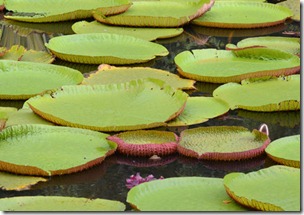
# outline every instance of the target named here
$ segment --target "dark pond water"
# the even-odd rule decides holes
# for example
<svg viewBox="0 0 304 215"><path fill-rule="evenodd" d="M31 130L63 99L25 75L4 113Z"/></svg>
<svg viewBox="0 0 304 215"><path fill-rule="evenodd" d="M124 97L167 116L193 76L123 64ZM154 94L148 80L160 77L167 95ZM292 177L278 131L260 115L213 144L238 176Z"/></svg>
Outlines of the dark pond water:
<svg viewBox="0 0 304 215"><path fill-rule="evenodd" d="M228 173L237 171L245 173L258 170L276 164L265 155L244 161L224 162L206 161L189 158L176 154L165 157L157 161L141 158L131 157L115 154L105 159L103 163L87 170L74 174L50 177L48 181L32 186L30 190L20 191L6 191L0 190L0 198L6 197L30 195L51 195L96 198L103 198L125 202L127 210L131 209L126 200L128 190L124 182L129 176L138 172L143 176L152 174L157 178L161 176L166 178L184 176L223 177ZM173 73L177 73L173 59L179 53L186 50L208 48L224 49L227 43L236 43L245 38L250 37L271 35L276 36L289 36L282 33L288 31L300 32L300 22L289 21L284 24L266 28L243 30L235 30L210 28L188 25L184 27L185 31L182 35L169 39L155 41L165 46L170 52L168 56L159 58L144 64L138 64L133 66L147 66L167 70ZM234 125L246 127L250 130L257 128L264 122L268 125L271 140L290 135L301 134L301 116L300 111L265 113L253 112L242 110L233 110L224 115L194 126L182 127L176 129L158 128L162 130L170 130L179 134L183 129L203 126L226 125ZM74 22L66 22L50 24L33 24L3 20L3 13L0 13L1 21L0 25L2 30L0 46L10 47L15 44L20 44L30 49L45 50L44 43L54 36L65 34L72 34L71 26ZM200 82L195 85L197 90L188 92L190 96L211 96L214 89L220 85ZM73 64L56 59L55 64L68 66L80 70L83 74L96 70L98 65ZM24 101L0 101L0 106L22 107Z"/></svg>

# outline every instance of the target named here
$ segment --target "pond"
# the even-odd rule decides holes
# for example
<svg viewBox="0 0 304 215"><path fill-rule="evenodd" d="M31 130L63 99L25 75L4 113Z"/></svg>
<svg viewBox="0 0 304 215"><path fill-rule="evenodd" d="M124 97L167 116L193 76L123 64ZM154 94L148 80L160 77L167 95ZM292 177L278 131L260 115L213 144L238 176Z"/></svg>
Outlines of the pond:
<svg viewBox="0 0 304 215"><path fill-rule="evenodd" d="M126 186L126 179L139 172L143 177L152 174L158 179L161 175L165 178L184 176L223 177L228 173L237 171L247 173L277 164L264 154L256 158L240 161L209 161L190 158L177 154L163 157L159 160L150 160L146 158L140 158L123 155L117 153L107 158L103 163L78 173L59 176L50 177L48 181L39 183L24 191L8 191L0 190L0 198L6 197L42 195L47 196L68 196L92 198L103 198L120 201L126 204L128 210L132 209L126 201L126 197L129 190ZM147 66L177 73L173 58L179 53L186 50L211 48L224 49L227 43L236 43L245 38L257 36L290 36L283 33L289 31L300 32L300 22L288 20L285 24L276 25L272 27L242 30L220 29L190 25L184 26L184 31L181 35L168 39L159 39L155 41L166 47L170 53L164 57L160 57L143 64L137 64L133 66ZM254 112L237 109L203 123L197 125L174 128L157 128L161 130L175 131L177 135L186 128L226 125L234 125L246 127L250 130L257 129L264 123L268 125L270 139L273 140L290 135L301 134L301 116L300 111L276 112ZM2 29L0 46L9 47L16 44L22 45L29 49L46 50L44 43L54 36L72 34L71 25L75 22L65 22L50 24L33 24L4 20L2 11L0 15L2 21L0 24ZM191 96L212 96L212 92L220 85L201 82L196 82L195 86L197 90L186 91ZM56 59L54 64L67 66L79 70L85 75L90 72L97 70L97 65L75 64ZM0 106L21 108L24 101L0 101Z"/></svg>

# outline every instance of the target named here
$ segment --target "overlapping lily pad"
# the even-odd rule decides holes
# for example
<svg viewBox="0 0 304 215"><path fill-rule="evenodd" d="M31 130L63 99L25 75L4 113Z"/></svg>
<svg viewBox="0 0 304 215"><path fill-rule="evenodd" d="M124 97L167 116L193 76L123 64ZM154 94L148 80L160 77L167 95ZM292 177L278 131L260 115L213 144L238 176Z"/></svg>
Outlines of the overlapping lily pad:
<svg viewBox="0 0 304 215"><path fill-rule="evenodd" d="M237 45L232 44L228 44L226 45L226 49L240 49L248 47L265 47L273 49L277 49L291 53L291 54L300 55L300 38L290 37L269 36L266 36L262 37L252 37L244 39L238 42Z"/></svg>
<svg viewBox="0 0 304 215"><path fill-rule="evenodd" d="M180 137L177 148L178 152L186 156L194 157L199 159L218 160L238 160L250 158L257 156L262 154L267 146L270 142L270 140L266 134L260 131L255 129L251 132L248 129L241 126L211 126L209 127L202 127L190 129L187 129L181 132Z"/></svg>
<svg viewBox="0 0 304 215"><path fill-rule="evenodd" d="M161 1L137 1L133 2L132 6L125 12L121 14L113 16L105 16L97 11L93 13L94 18L102 23L114 25L135 26L162 27L177 27L186 24L193 19L197 17L202 16L205 12L211 8L214 3L214 0L201 0L196 2L186 1L185 2L177 1L159 0Z"/></svg>
<svg viewBox="0 0 304 215"><path fill-rule="evenodd" d="M224 178L224 183L227 193L240 204L260 210L267 211L278 211L299 212L301 203L301 183L300 178L301 176L300 169L296 168L278 165L275 165L270 167L246 174L242 173L229 173Z"/></svg>
<svg viewBox="0 0 304 215"><path fill-rule="evenodd" d="M7 120L9 117L11 115L17 111L17 108L13 107L0 107L0 131L5 127Z"/></svg>
<svg viewBox="0 0 304 215"><path fill-rule="evenodd" d="M91 199L79 197L55 196L18 196L20 197L0 198L0 210L3 211L55 211L100 211L125 211L125 204L119 201L104 199L97 198L95 199Z"/></svg>
<svg viewBox="0 0 304 215"><path fill-rule="evenodd" d="M22 62L7 60L0 60L0 99L27 99L38 94L42 93L43 91L56 89L64 85L76 85L82 82L83 76L79 71L66 67L49 64L39 63L26 62Z"/></svg>
<svg viewBox="0 0 304 215"><path fill-rule="evenodd" d="M114 143L106 140L107 134L105 134L89 130L76 128L42 125L27 124L29 125L18 125L5 128L0 134L0 170L19 174L47 176L67 174L80 171L102 162L106 156L110 155L115 152L117 145Z"/></svg>
<svg viewBox="0 0 304 215"><path fill-rule="evenodd" d="M283 23L288 19L293 16L292 12L289 8L275 4L258 2L248 1L217 1L214 5L211 10L207 12L202 16L193 20L191 23L198 25L211 27L230 28L250 28L267 27Z"/></svg>
<svg viewBox="0 0 304 215"><path fill-rule="evenodd" d="M300 168L301 152L301 146L300 135L291 135L293 136L288 136L277 139L273 141L269 144L265 150L268 156L278 163L289 166L294 167Z"/></svg>
<svg viewBox="0 0 304 215"><path fill-rule="evenodd" d="M174 153L177 149L177 145L178 137L175 133L166 131L148 130L140 130L136 131L129 131L110 136L107 139L117 143L118 147L117 146L117 151L123 154L138 156L154 156L152 155L162 156Z"/></svg>
<svg viewBox="0 0 304 215"><path fill-rule="evenodd" d="M88 34L79 34L60 36L52 38L49 42L45 44L48 49L59 58L71 62L93 64L100 64L104 63L111 64L129 64L145 62L153 59L157 56L165 56L169 54L168 50L164 46L131 36L115 34L101 33L92 33Z"/></svg>
<svg viewBox="0 0 304 215"><path fill-rule="evenodd" d="M177 90L157 80L137 80L120 84L98 85L66 86L59 90L53 93L44 95L34 100L28 102L32 110L37 114L48 120L58 124L77 127L88 128L93 130L106 131L111 131L134 130L161 126L166 124L166 122L178 116L183 109L187 99L188 95L180 90Z"/></svg>
<svg viewBox="0 0 304 215"><path fill-rule="evenodd" d="M258 48L247 48L245 49L232 51L228 50L204 49L200 49L189 51L185 51L178 54L174 59L174 60L178 67L178 72L183 76L200 81L216 83L239 82L244 79L252 77L289 75L298 72L300 68L300 59L298 56L278 50L260 47Z"/></svg>
<svg viewBox="0 0 304 215"><path fill-rule="evenodd" d="M179 116L172 120L167 123L167 126L187 126L202 123L207 121L212 118L214 118L225 113L229 111L229 105L223 101L212 97L189 97L186 104L185 108L181 114Z"/></svg>
<svg viewBox="0 0 304 215"><path fill-rule="evenodd" d="M14 190L18 191L25 190L29 189L31 186L36 184L40 182L44 182L48 180L47 179L42 177L29 176L25 176L7 173L5 172L0 172L0 188L4 190L8 190L9 191Z"/></svg>
<svg viewBox="0 0 304 215"><path fill-rule="evenodd" d="M220 86L213 91L213 97L221 99L225 101L229 104L231 109L235 109L237 108L254 111L270 112L273 111L300 110L300 74L276 78L252 79L245 80L240 83L242 84L234 83L228 83Z"/></svg>
<svg viewBox="0 0 304 215"><path fill-rule="evenodd" d="M89 85L99 84L103 84L124 83L133 80L149 78L158 79L163 81L167 84L175 88L180 89L195 89L194 85L195 81L181 78L179 76L164 70L156 69L148 67L116 67L104 64L99 66L97 73L91 73L88 77L83 80L82 84Z"/></svg>
<svg viewBox="0 0 304 215"><path fill-rule="evenodd" d="M179 35L183 33L183 28L140 28L128 27L108 25L101 23L95 20L95 21L90 22L84 21L77 22L72 25L72 28L74 32L78 34L91 33L111 33L127 35L132 36L150 41L152 41L157 39L161 39L174 37Z"/></svg>
<svg viewBox="0 0 304 215"><path fill-rule="evenodd" d="M218 178L196 177L174 177L160 180L156 180L143 183L131 188L127 195L127 201L134 208L141 211L214 211L246 211L247 209L239 205L228 196L223 185L223 179Z"/></svg>
<svg viewBox="0 0 304 215"><path fill-rule="evenodd" d="M127 10L130 7L131 3L129 0L109 0L105 1L93 0L88 0L84 3L80 1L76 0L64 0L60 1L44 0L37 1L33 0L6 0L5 5L6 9L13 12L13 14L5 15L5 19L11 19L20 21L33 22L54 22L68 20L88 18L92 16L92 11L97 10L101 13L105 15L111 15L123 12Z"/></svg>

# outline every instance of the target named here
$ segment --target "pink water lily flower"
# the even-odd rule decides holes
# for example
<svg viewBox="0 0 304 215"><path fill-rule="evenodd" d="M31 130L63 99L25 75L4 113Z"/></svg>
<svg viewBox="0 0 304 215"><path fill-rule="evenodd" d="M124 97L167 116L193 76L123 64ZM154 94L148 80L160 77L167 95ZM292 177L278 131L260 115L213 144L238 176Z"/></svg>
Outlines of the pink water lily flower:
<svg viewBox="0 0 304 215"><path fill-rule="evenodd" d="M144 178L140 176L140 173L136 173L136 175L132 175L128 178L126 180L126 186L129 190L130 189L135 186L142 183L147 182L154 180L159 180L164 179L163 175L162 177L161 175L159 179L156 178L151 174L146 177L144 177Z"/></svg>

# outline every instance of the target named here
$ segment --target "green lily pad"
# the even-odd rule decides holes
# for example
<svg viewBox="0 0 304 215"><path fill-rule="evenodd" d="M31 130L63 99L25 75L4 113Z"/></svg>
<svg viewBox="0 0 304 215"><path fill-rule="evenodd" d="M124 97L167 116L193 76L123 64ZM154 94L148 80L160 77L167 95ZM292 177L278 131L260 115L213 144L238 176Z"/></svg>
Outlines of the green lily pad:
<svg viewBox="0 0 304 215"><path fill-rule="evenodd" d="M248 210L238 204L229 197L225 191L223 184L223 179L218 178L196 177L174 177L160 180L156 180L140 184L134 187L128 192L126 201L134 208L141 211L245 211Z"/></svg>
<svg viewBox="0 0 304 215"><path fill-rule="evenodd" d="M301 153L301 146L300 135L291 135L293 136L288 136L277 139L273 141L269 144L265 150L268 156L278 163L289 166L294 167L300 168L300 163L301 157L300 159Z"/></svg>
<svg viewBox="0 0 304 215"><path fill-rule="evenodd" d="M270 142L270 140L266 134L260 131L255 129L251 132L246 128L239 126L211 126L207 127L202 127L190 129L187 129L181 132L179 142L177 148L178 152L186 156L194 157L199 159L218 160L238 160L251 158L262 154L267 146Z"/></svg>
<svg viewBox="0 0 304 215"><path fill-rule="evenodd" d="M133 80L149 78L158 79L163 81L167 84L175 88L180 89L195 89L194 85L195 81L187 79L183 79L179 77L179 76L164 70L156 69L148 67L116 67L104 64L99 66L97 73L91 73L88 77L83 80L82 84L86 85L103 84L111 84L116 83L116 84L128 82Z"/></svg>
<svg viewBox="0 0 304 215"><path fill-rule="evenodd" d="M5 15L5 18L14 20L30 22L53 22L69 20L78 19L82 19L92 17L92 11L97 10L106 15L111 15L123 12L129 8L131 4L129 0L110 0L104 1L92 0L88 0L84 3L80 1L76 0L50 1L52 0L41 0L38 2L34 0L6 0L5 5L6 9L10 11L14 11L12 15Z"/></svg>
<svg viewBox="0 0 304 215"><path fill-rule="evenodd" d="M136 131L129 131L110 136L107 139L117 143L118 147L117 146L117 151L123 154L138 156L151 156L155 155L162 156L170 154L175 153L177 149L177 142L178 138L176 134L172 132L165 131L149 130L140 130Z"/></svg>
<svg viewBox="0 0 304 215"><path fill-rule="evenodd" d="M134 26L161 27L177 27L186 24L193 19L197 17L202 16L205 12L211 8L214 3L214 0L201 0L197 2L193 2L187 1L186 2L176 1L161 0L159 1L137 1L133 2L132 6L125 12L118 15L112 16L107 17L97 11L94 10L93 17L100 22L107 24L115 25Z"/></svg>
<svg viewBox="0 0 304 215"><path fill-rule="evenodd" d="M72 27L73 31L77 34L94 33L110 33L127 35L132 36L146 40L151 41L158 39L161 39L174 37L179 35L183 33L183 28L139 28L107 25L99 22L95 20L95 21L90 22L84 21L77 22L72 25Z"/></svg>
<svg viewBox="0 0 304 215"><path fill-rule="evenodd" d="M225 113L229 111L229 105L224 102L224 101L211 97L189 97L186 104L185 108L181 114L179 116L172 120L167 123L167 126L185 126L197 124L205 122L212 118L214 118Z"/></svg>
<svg viewBox="0 0 304 215"><path fill-rule="evenodd" d="M232 44L228 44L226 45L226 49L242 49L248 47L257 47L257 46L270 48L273 49L279 49L279 50L291 53L291 54L300 55L300 38L290 37L269 36L265 36L263 37L252 37L244 39L238 42L236 46Z"/></svg>
<svg viewBox="0 0 304 215"><path fill-rule="evenodd" d="M296 168L278 165L245 174L243 173L230 173L224 176L224 183L227 193L240 204L263 211L300 211L301 199L301 183L300 178L301 176L300 169Z"/></svg>
<svg viewBox="0 0 304 215"><path fill-rule="evenodd" d="M178 67L178 71L182 76L199 81L216 83L239 82L244 79L253 77L272 76L289 75L298 72L300 68L300 59L298 56L278 50L258 47L260 48L248 48L240 50L231 51L229 50L201 49L181 52L173 59Z"/></svg>
<svg viewBox="0 0 304 215"><path fill-rule="evenodd" d="M125 211L125 204L119 201L104 199L96 198L98 199L91 199L79 197L55 196L18 196L20 197L0 198L0 210L3 211L58 211L118 211Z"/></svg>
<svg viewBox="0 0 304 215"><path fill-rule="evenodd" d="M25 190L29 189L31 186L36 184L39 182L43 182L47 181L47 179L42 177L28 176L19 175L2 172L0 172L0 188L4 190L10 191L14 190L18 191Z"/></svg>
<svg viewBox="0 0 304 215"><path fill-rule="evenodd" d="M214 5L211 10L207 12L202 16L191 21L191 23L198 25L211 27L230 28L250 28L267 27L284 23L286 19L292 17L293 13L289 8L282 6L274 4L249 1L217 1Z"/></svg>
<svg viewBox="0 0 304 215"><path fill-rule="evenodd" d="M22 62L7 60L0 60L0 99L27 99L38 94L42 93L43 91L56 89L64 85L76 85L82 82L83 76L79 71L66 67L49 64L28 62Z"/></svg>
<svg viewBox="0 0 304 215"><path fill-rule="evenodd" d="M109 64L129 64L145 62L153 59L157 56L165 56L169 54L168 50L164 46L131 36L115 34L101 33L92 33L88 34L79 34L60 36L52 38L49 42L45 44L48 49L59 58L67 61L79 63L96 64L108 63Z"/></svg>
<svg viewBox="0 0 304 215"><path fill-rule="evenodd" d="M154 80L147 81L143 80L137 80L120 84L98 85L66 86L62 87L62 89L50 94L46 94L34 100L27 102L35 113L48 120L58 124L77 127L88 128L93 130L106 131L136 130L138 129L151 128L165 125L165 122L174 118L182 111L187 100L188 95L180 90L176 90L160 81Z"/></svg>
<svg viewBox="0 0 304 215"><path fill-rule="evenodd" d="M12 107L0 107L0 131L5 127L7 120L10 116L11 115L18 110L16 109L18 108Z"/></svg>
<svg viewBox="0 0 304 215"><path fill-rule="evenodd" d="M300 74L288 76L287 77L256 79L250 80L250 79L241 81L241 84L235 83L228 83L220 86L213 91L213 97L221 99L228 103L231 109L235 109L237 108L254 111L270 112L273 111L298 110L300 109Z"/></svg>
<svg viewBox="0 0 304 215"><path fill-rule="evenodd" d="M300 0L285 0L287 1L283 1L276 4L279 5L284 6L288 8L293 12L293 16L290 18L296 21L300 21L301 17L301 9L300 9L301 7L300 2L301 4Z"/></svg>
<svg viewBox="0 0 304 215"><path fill-rule="evenodd" d="M115 152L117 146L115 143L106 141L107 134L106 134L84 129L55 126L27 124L28 125L18 125L5 128L0 134L0 170L19 174L47 176L56 175L67 174L80 171L102 162L106 156L110 155Z"/></svg>

